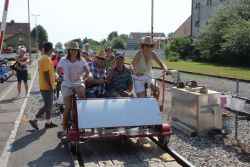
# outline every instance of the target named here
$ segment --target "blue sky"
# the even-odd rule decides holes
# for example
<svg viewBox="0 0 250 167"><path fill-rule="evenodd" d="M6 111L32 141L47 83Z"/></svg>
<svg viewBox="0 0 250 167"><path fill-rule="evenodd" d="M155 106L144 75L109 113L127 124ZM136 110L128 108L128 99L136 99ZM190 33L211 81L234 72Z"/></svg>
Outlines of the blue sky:
<svg viewBox="0 0 250 167"><path fill-rule="evenodd" d="M107 38L108 34L113 31L116 31L120 34L128 34L131 32L151 32L151 0L69 0L29 0L30 4L30 13L37 15L40 14L37 18L37 23L43 26L48 33L49 40L55 43L59 41L63 43L75 38L83 38L85 37L94 39L98 41ZM168 33L173 32L191 15L191 0L154 0L154 32L163 32L167 35ZM17 22L28 22L28 0L9 0L9 9L7 17L7 21L14 20ZM35 27L35 17L31 15L31 28ZM3 10L4 0L0 1L0 10Z"/></svg>

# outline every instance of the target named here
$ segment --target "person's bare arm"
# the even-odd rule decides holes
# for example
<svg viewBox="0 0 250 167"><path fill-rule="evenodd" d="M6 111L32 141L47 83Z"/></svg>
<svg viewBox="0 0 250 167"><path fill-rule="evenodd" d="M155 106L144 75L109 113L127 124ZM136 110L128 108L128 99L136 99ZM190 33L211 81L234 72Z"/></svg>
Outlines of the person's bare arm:
<svg viewBox="0 0 250 167"><path fill-rule="evenodd" d="M107 75L107 79L106 80L108 81L105 81L109 84L111 81L113 72L116 67L116 63L114 59L111 64L111 68L109 70Z"/></svg>
<svg viewBox="0 0 250 167"><path fill-rule="evenodd" d="M159 59L155 52L152 52L152 56L153 58L156 62L164 71L168 71L168 69L166 65Z"/></svg>
<svg viewBox="0 0 250 167"><path fill-rule="evenodd" d="M53 91L53 87L50 79L49 71L46 71L44 72L45 78L49 87L49 91Z"/></svg>
<svg viewBox="0 0 250 167"><path fill-rule="evenodd" d="M138 65L139 60L139 56L141 56L137 53L136 53L131 63L133 67L133 69L136 65L137 63Z"/></svg>
<svg viewBox="0 0 250 167"><path fill-rule="evenodd" d="M58 66L56 70L57 74L60 76L64 75L63 74L63 68L59 66Z"/></svg>
<svg viewBox="0 0 250 167"><path fill-rule="evenodd" d="M89 68L88 70L87 66L85 66L83 67L84 73L83 79L87 79L90 73Z"/></svg>

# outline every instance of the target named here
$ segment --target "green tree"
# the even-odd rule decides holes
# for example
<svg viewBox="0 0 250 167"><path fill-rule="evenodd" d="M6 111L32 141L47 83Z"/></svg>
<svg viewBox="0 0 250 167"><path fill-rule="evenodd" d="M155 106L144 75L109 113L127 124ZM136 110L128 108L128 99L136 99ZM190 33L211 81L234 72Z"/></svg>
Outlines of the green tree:
<svg viewBox="0 0 250 167"><path fill-rule="evenodd" d="M199 59L212 62L224 64L239 65L249 66L250 62L249 54L250 38L250 20L250 1L242 0L236 0L234 3L226 2L217 9L212 16L208 23L208 25L197 37L194 41L195 46L201 53L198 58Z"/></svg>
<svg viewBox="0 0 250 167"><path fill-rule="evenodd" d="M82 42L83 44L88 43L88 39L89 38L85 37Z"/></svg>
<svg viewBox="0 0 250 167"><path fill-rule="evenodd" d="M124 39L120 37L118 37L114 38L111 42L111 47L114 49L125 49L127 47L126 43Z"/></svg>
<svg viewBox="0 0 250 167"><path fill-rule="evenodd" d="M111 32L108 36L108 40L110 41L114 40L112 39L118 37L118 35L117 31L115 31Z"/></svg>
<svg viewBox="0 0 250 167"><path fill-rule="evenodd" d="M43 43L48 41L48 35L46 31L41 25L37 25L37 26L33 28L31 32L31 36L35 39L36 39L36 31L37 29L38 38L37 36L37 41L39 45L37 46L39 46L39 50L41 50L43 45Z"/></svg>
<svg viewBox="0 0 250 167"><path fill-rule="evenodd" d="M62 50L63 49L62 44L61 42L57 42L55 45L55 48Z"/></svg>
<svg viewBox="0 0 250 167"><path fill-rule="evenodd" d="M120 37L126 41L129 37L127 34L121 34Z"/></svg>
<svg viewBox="0 0 250 167"><path fill-rule="evenodd" d="M184 60L193 58L192 57L193 50L192 39L193 38L188 37L182 37L184 38L179 38L171 40L167 45L165 49L165 54L167 57L171 54L172 55L178 55L179 58ZM173 54L173 52L177 53L178 54Z"/></svg>

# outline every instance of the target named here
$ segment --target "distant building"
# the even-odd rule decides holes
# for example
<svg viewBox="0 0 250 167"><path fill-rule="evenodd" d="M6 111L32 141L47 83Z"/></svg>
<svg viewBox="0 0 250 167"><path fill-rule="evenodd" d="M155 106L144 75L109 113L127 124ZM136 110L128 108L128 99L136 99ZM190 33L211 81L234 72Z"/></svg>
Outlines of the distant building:
<svg viewBox="0 0 250 167"><path fill-rule="evenodd" d="M226 1L236 1L234 0L192 0L192 7L191 30L191 36L194 37L208 24L208 21L212 14L215 8L217 7Z"/></svg>
<svg viewBox="0 0 250 167"><path fill-rule="evenodd" d="M185 21L174 33L169 36L169 40L178 38L183 37L190 37L191 35L191 16L186 20Z"/></svg>
<svg viewBox="0 0 250 167"><path fill-rule="evenodd" d="M29 51L29 33L30 35L29 23L15 23L14 20L11 20L11 22L6 23L6 27L5 31L3 48L5 48L12 47L16 52L18 47L19 46L24 45ZM31 47L35 47L35 40L31 38ZM1 27L1 23L0 21L0 25Z"/></svg>
<svg viewBox="0 0 250 167"><path fill-rule="evenodd" d="M148 33L142 32L131 32L128 39L127 40L127 49L138 49L139 45L140 41L141 43L142 38L143 38L147 36L151 36L151 34L149 31ZM161 45L165 44L165 43L167 39L167 38L164 33L153 33L153 39L156 45L156 47L160 47Z"/></svg>

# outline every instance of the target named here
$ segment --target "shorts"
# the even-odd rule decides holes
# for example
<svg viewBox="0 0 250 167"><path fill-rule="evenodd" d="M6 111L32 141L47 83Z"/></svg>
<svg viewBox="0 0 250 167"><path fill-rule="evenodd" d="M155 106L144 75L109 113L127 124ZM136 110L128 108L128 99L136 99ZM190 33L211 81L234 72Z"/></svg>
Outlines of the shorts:
<svg viewBox="0 0 250 167"><path fill-rule="evenodd" d="M52 111L53 105L53 91L49 92L51 91L45 90L40 90L44 103L44 108L49 111Z"/></svg>
<svg viewBox="0 0 250 167"><path fill-rule="evenodd" d="M28 71L27 70L25 71L17 71L16 75L17 77L17 81L20 82L23 80L25 82L27 82L28 76Z"/></svg>
<svg viewBox="0 0 250 167"><path fill-rule="evenodd" d="M63 85L61 86L61 90L63 97L70 96L75 94L77 90L80 90L85 91L85 85L83 82L82 84L73 86L69 86Z"/></svg>
<svg viewBox="0 0 250 167"><path fill-rule="evenodd" d="M148 85L148 87L152 84L154 83L154 79L152 79L146 75L136 76L138 75L133 75L134 86L135 92L136 93L144 92L145 90L145 83L149 84Z"/></svg>

